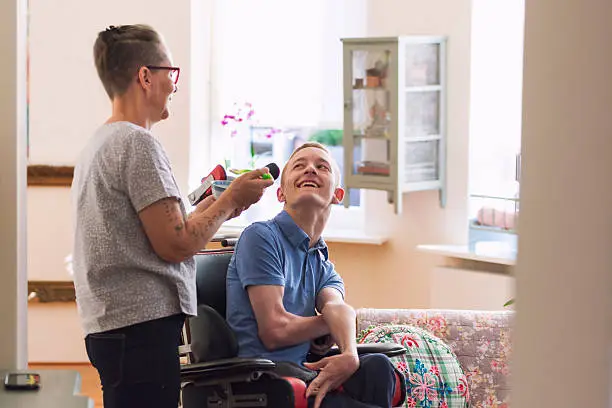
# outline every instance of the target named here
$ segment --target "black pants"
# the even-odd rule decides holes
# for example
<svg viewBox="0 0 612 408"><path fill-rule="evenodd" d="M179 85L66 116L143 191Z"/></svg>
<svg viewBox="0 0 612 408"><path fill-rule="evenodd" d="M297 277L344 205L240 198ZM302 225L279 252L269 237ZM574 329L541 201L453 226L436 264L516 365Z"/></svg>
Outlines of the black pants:
<svg viewBox="0 0 612 408"><path fill-rule="evenodd" d="M389 358L381 354L366 354L360 356L360 368L342 385L343 391L329 392L325 397L321 405L322 408L358 408L391 407L396 385L396 371ZM292 363L279 362L275 370L276 374L283 377L293 377L301 379L308 384L316 377L317 373L302 366ZM308 406L312 408L315 396L308 399Z"/></svg>
<svg viewBox="0 0 612 408"><path fill-rule="evenodd" d="M101 380L105 408L177 408L179 402L180 386L180 366L178 352L181 331L186 317L181 314L138 324L101 333L91 334L84 338L89 359L98 372Z"/></svg>
<svg viewBox="0 0 612 408"><path fill-rule="evenodd" d="M381 354L368 354L360 356L360 368L342 385L343 391L328 393L323 400L321 408L367 408L382 407L386 408L391 407L396 385L395 369L389 358ZM313 407L314 397L310 397L308 403L309 407Z"/></svg>

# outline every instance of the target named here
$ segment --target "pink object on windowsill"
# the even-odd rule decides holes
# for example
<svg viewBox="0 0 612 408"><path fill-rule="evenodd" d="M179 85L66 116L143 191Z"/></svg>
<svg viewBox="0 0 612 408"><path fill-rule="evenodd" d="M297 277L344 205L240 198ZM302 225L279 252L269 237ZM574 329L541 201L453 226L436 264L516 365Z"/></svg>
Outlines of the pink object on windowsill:
<svg viewBox="0 0 612 408"><path fill-rule="evenodd" d="M482 207L477 214L477 219L478 225L496 227L508 230L515 230L518 219L518 212L501 210L491 207Z"/></svg>

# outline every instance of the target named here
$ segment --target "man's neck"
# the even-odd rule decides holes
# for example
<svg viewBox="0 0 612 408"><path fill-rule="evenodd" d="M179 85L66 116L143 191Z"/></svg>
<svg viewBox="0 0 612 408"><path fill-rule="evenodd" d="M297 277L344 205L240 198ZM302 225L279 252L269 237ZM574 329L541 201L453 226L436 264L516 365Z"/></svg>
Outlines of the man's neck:
<svg viewBox="0 0 612 408"><path fill-rule="evenodd" d="M298 227L300 227L308 236L310 240L309 245L311 248L319 241L330 214L331 207L323 209L315 208L316 209L297 208L293 208L289 206L285 206L285 210L291 217Z"/></svg>

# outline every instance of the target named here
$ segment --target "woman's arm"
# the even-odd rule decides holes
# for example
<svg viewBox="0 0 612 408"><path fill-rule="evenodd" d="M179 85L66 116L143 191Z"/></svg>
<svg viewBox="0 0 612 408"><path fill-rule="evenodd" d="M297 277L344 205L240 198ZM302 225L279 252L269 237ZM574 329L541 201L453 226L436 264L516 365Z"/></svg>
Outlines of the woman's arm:
<svg viewBox="0 0 612 408"><path fill-rule="evenodd" d="M260 199L266 187L272 185L273 181L260 178L268 169L263 170L255 170L239 177L231 183L230 187L216 200L203 200L185 220L183 216L177 199L173 197L162 199L143 209L139 214L145 232L158 256L168 262L178 263L192 256L204 248L220 227L237 209L247 208Z"/></svg>

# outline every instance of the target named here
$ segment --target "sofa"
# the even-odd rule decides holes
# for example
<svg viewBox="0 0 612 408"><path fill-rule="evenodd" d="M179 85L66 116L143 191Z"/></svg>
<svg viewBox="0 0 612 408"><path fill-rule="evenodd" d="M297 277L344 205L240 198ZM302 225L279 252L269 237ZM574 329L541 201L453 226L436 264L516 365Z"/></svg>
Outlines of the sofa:
<svg viewBox="0 0 612 408"><path fill-rule="evenodd" d="M377 309L363 308L357 310L357 324L359 333L363 333L375 327L386 325L408 325L424 329L448 345L458 360L467 380L466 397L471 408L509 408L509 359L511 352L511 328L515 313L511 311L473 311L420 309Z"/></svg>

